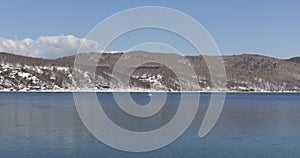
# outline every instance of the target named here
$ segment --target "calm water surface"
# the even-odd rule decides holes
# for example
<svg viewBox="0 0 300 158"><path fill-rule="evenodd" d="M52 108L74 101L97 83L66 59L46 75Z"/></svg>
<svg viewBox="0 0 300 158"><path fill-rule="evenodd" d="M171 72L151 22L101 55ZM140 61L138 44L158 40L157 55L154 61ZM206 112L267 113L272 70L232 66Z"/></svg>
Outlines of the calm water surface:
<svg viewBox="0 0 300 158"><path fill-rule="evenodd" d="M224 108L220 117L217 123L211 132L205 138L199 138L197 135L210 98L210 93L201 93L200 106L195 119L190 127L181 137L171 144L161 149L144 153L130 153L117 150L103 144L90 134L82 123L76 111L72 93L0 93L0 157L118 157L300 157L300 94L294 93L287 94L273 93L233 93L227 94ZM112 121L122 127L136 131L146 131L155 129L162 126L171 120L178 107L180 93L168 93L166 105L159 113L150 118L141 120L131 117L119 109L114 100L111 93L98 93L97 95L100 101L105 105L103 108ZM145 104L150 101L147 93L132 93L132 97L140 104Z"/></svg>

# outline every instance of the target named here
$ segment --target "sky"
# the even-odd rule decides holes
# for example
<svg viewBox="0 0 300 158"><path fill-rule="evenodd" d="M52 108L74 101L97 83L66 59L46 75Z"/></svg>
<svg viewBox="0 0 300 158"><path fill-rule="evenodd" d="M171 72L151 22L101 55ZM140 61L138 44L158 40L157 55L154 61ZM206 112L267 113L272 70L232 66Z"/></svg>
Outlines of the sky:
<svg viewBox="0 0 300 158"><path fill-rule="evenodd" d="M49 1L29 0L24 1L20 0L1 0L0 19L1 19L0 32L0 51L6 51L12 53L45 58L55 58L76 53L79 45L93 27L106 18L120 11L134 7L147 6L159 6L171 8L178 10L187 14L195 19L205 27L215 41L223 55L249 53L265 55L280 58L288 58L296 56L300 56L300 22L299 18L300 12L300 1L294 0L253 0L249 1L243 0L236 0L222 1L212 0L208 1L194 0L123 0L119 1L113 0L76 1L68 0L53 0ZM195 50L189 45L174 36L168 33L157 30L144 30L127 33L108 48L110 50L118 50L125 51L138 44L144 42L165 42L178 48L183 55L195 54ZM97 49L101 43L96 43L93 41L88 41L85 46L91 50Z"/></svg>

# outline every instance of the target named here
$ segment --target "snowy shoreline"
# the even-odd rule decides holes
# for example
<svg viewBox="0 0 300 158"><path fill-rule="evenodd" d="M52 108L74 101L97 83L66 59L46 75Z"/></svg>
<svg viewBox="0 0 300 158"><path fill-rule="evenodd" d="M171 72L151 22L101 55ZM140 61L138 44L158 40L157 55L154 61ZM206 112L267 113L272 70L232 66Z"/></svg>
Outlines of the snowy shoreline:
<svg viewBox="0 0 300 158"><path fill-rule="evenodd" d="M115 90L38 90L20 91L1 90L0 89L0 94L1 92L10 93L80 93L84 92L89 93L105 93L120 92L120 93L124 92L143 93L147 92L150 93L300 93L300 91L166 91L160 90L162 91L156 90L121 90L117 89Z"/></svg>

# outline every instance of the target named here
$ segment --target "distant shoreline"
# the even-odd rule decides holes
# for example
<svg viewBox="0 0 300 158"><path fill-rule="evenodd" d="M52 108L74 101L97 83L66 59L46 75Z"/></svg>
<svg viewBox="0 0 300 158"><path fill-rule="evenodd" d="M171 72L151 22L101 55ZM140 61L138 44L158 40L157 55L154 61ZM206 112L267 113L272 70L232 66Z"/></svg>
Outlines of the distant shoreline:
<svg viewBox="0 0 300 158"><path fill-rule="evenodd" d="M300 91L156 91L148 90L150 91L132 90L133 91L129 90L127 91L125 90L111 90L107 91L93 90L46 90L38 91L40 90L21 91L14 91L4 90L0 90L0 93L123 93L127 92L132 93L300 93Z"/></svg>
<svg viewBox="0 0 300 158"><path fill-rule="evenodd" d="M300 57L291 58L286 60L260 55L247 54L228 56L223 56L225 71L226 69L226 79L224 87L218 87L212 83L209 71L206 66L205 60L203 56L185 56L184 58L172 53L168 54L138 51L133 52L107 53L102 54L92 53L81 53L82 58L90 59L85 64L87 67L94 66L87 63L93 63L95 59L102 57L98 64L99 72L95 72L86 70L82 70L78 67L74 67L74 62L77 57L73 55L57 59L49 60L29 57L0 52L0 91L10 92L11 91L40 92L138 92L167 92L171 91L178 92L208 92L257 93L283 93L300 92L300 70L296 68L300 67ZM130 69L134 68L135 73L130 75L130 84L128 85L119 81L113 73L115 64L125 54L130 55L134 54L142 62L147 62L147 58L154 55L161 60L167 60L171 58L177 61L168 68L168 67L158 63L155 64L151 63L138 67L131 67ZM189 65L193 67L195 74L187 74L185 67ZM180 82L176 73L169 71L175 69L179 74L191 77L184 77ZM128 76L127 72L121 72L122 75ZM180 91L182 89L187 91Z"/></svg>

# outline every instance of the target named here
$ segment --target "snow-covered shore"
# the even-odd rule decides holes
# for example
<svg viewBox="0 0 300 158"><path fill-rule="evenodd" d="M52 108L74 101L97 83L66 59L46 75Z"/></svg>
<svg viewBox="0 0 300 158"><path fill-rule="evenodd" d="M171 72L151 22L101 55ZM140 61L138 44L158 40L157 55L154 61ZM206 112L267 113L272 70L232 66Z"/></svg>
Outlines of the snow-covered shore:
<svg viewBox="0 0 300 158"><path fill-rule="evenodd" d="M94 92L98 93L113 92L132 92L143 93L147 92L156 93L164 93L162 92L171 93L300 93L300 91L220 91L216 90L210 91L173 91L155 90L150 90L132 89L128 90L124 89L118 89L100 90L88 90L90 89L82 90L73 90L62 89L58 90L40 90L18 91L4 90L0 90L0 92L4 92L25 93L37 92L44 93L52 93L69 92L67 93L85 92L89 93Z"/></svg>
<svg viewBox="0 0 300 158"><path fill-rule="evenodd" d="M209 75L203 65L205 65L200 57L187 57L185 61L189 61L194 64L195 71L197 70L198 74L190 76L185 74L185 70L180 68L185 66L181 59L174 65L180 74L185 75L190 77L183 78L179 81L175 74L171 73L169 69L159 64L153 66L153 64L143 66L135 70L130 76L130 84L124 83L116 76L112 75L114 64L119 59L121 54L105 54L98 63L100 63L99 72L93 73L87 70L82 70L73 66L73 56L52 60L42 59L18 56L6 53L0 53L0 92L72 92L173 92L215 92L248 93L283 93L300 92L300 75L297 63L289 62L262 56L245 55L224 57L225 63L228 69L227 74L226 87L219 89L213 88ZM146 59L150 53L142 52L132 52L137 54L140 60ZM92 53L80 54L89 59L98 58ZM178 56L161 54L160 58L168 59ZM129 72L121 72L122 75L127 76Z"/></svg>

